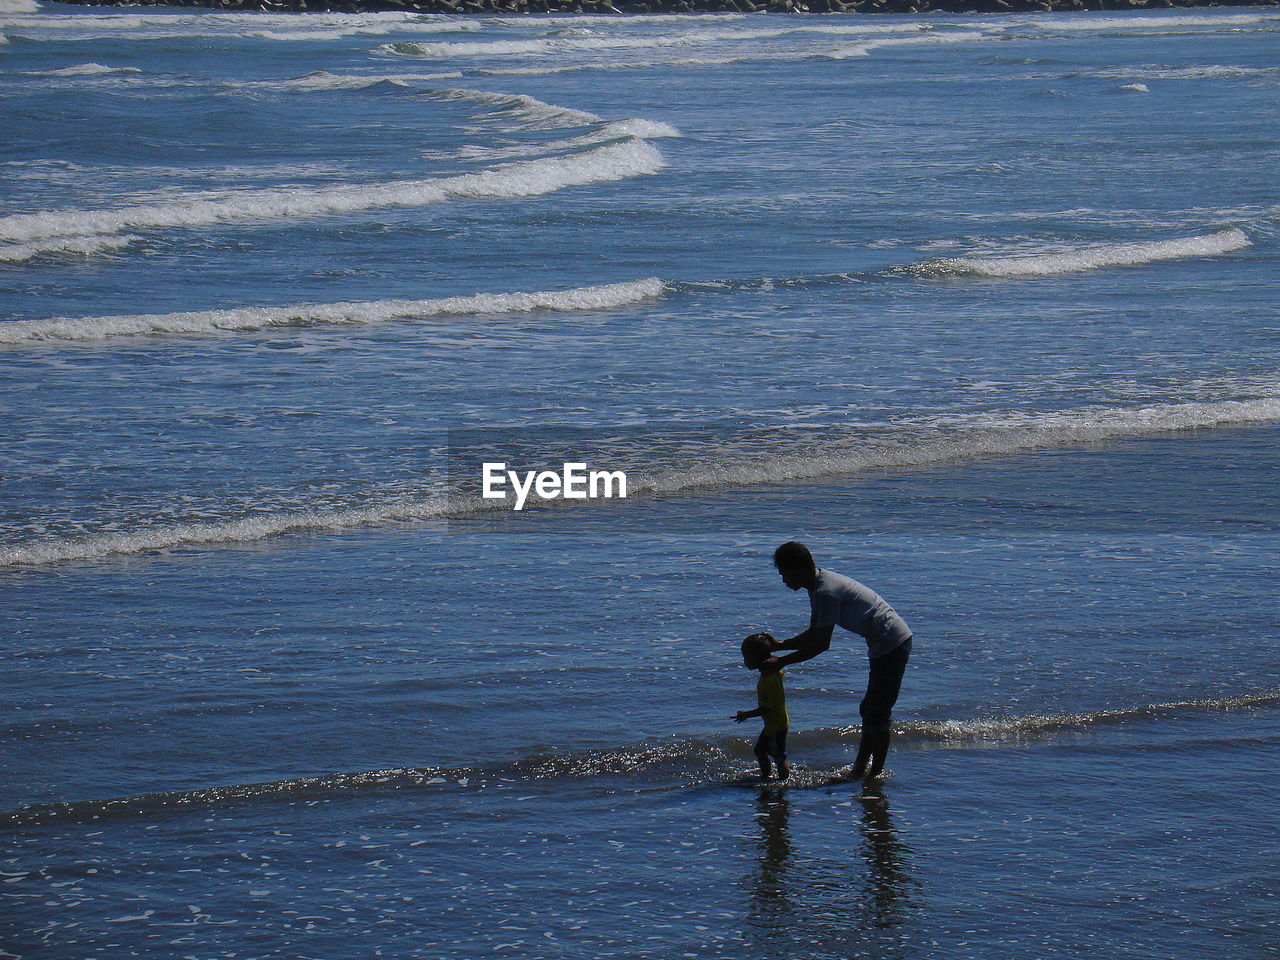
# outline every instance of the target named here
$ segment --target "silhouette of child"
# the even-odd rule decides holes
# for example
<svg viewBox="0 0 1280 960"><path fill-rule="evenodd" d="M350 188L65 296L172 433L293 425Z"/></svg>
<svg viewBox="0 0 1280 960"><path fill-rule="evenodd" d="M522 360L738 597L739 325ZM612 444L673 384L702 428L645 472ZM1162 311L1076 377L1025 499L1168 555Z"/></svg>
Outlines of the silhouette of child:
<svg viewBox="0 0 1280 960"><path fill-rule="evenodd" d="M758 706L753 710L739 710L734 717L736 723L758 715L764 719L763 729L754 749L763 779L769 779L772 773L771 760L776 764L778 779L786 779L790 772L786 757L786 739L789 726L789 720L781 671L771 666L772 646L764 634L753 634L742 641L741 650L746 668L761 671L756 689Z"/></svg>

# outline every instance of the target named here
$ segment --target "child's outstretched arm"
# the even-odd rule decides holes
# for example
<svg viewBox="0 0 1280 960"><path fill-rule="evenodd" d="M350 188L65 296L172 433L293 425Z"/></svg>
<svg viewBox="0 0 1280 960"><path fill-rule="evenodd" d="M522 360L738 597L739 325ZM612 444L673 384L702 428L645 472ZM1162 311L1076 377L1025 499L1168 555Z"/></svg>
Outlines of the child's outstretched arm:
<svg viewBox="0 0 1280 960"><path fill-rule="evenodd" d="M735 722L742 722L752 717L763 716L765 711L760 708L752 710L739 710L733 718Z"/></svg>

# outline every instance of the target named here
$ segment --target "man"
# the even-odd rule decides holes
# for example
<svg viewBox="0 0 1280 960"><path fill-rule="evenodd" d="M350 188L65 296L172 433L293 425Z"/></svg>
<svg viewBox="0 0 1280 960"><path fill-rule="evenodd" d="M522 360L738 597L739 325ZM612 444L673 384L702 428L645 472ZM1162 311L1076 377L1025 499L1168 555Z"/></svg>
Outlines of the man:
<svg viewBox="0 0 1280 960"><path fill-rule="evenodd" d="M882 770L889 747L891 711L897 700L905 667L911 651L912 635L906 624L880 596L863 584L835 573L817 568L810 551L801 542L789 541L774 551L773 563L788 588L808 590L811 604L810 625L804 632L785 641L765 635L775 649L787 649L796 651L770 659L770 665L779 668L811 659L828 650L835 625L863 636L867 640L870 663L868 687L860 705L862 728L859 749L851 774L856 777L877 775Z"/></svg>

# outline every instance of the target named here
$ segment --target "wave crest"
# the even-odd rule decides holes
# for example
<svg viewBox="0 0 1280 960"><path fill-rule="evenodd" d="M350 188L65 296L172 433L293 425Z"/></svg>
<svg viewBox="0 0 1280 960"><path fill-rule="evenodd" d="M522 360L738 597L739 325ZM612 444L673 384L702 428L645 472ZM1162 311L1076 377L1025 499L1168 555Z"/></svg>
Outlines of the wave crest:
<svg viewBox="0 0 1280 960"><path fill-rule="evenodd" d="M619 463L628 473L628 489L634 493L664 494L714 486L773 484L795 480L854 475L870 470L912 468L993 455L1007 455L1067 445L1121 439L1175 430L1280 421L1280 392L1273 389L1270 395L1255 399L1163 404L1132 408L1094 408L1045 414L1007 413L902 425L899 434L870 444L865 438L850 438L839 445L829 438L820 456L797 444L776 453L762 448L761 455L679 469ZM483 509L501 509L504 501L484 501L475 496L448 496L440 490L435 495L419 501L383 503L348 510L299 510L217 522L181 523L74 538L53 538L0 547L0 567L32 566L148 553L185 545L206 545L255 541L290 533L327 530L457 515ZM919 439L921 429L931 431L937 439Z"/></svg>
<svg viewBox="0 0 1280 960"><path fill-rule="evenodd" d="M255 307L163 314L13 322L0 324L0 344L24 344L54 341L88 341L112 337L163 334L197 334L319 324L367 324L395 320L422 319L446 315L516 313L538 310L584 310L612 308L661 295L664 285L659 279L649 278L644 280L555 291L490 294L419 300L390 300L297 305L281 307Z"/></svg>
<svg viewBox="0 0 1280 960"><path fill-rule="evenodd" d="M1128 243L1101 243L1050 253L997 257L937 259L903 269L921 276L976 276L997 277L1042 276L1085 271L1114 266L1129 266L1174 259L1217 256L1248 247L1251 243L1247 235L1239 228L1231 227L1215 233L1171 240Z"/></svg>
<svg viewBox="0 0 1280 960"><path fill-rule="evenodd" d="M162 811L249 802L289 801L370 792L483 789L540 782L647 774L652 779L667 779L673 786L756 785L758 780L740 777L742 765L750 755L747 738L725 735L712 740L693 738L607 749L532 756L519 760L474 767L409 767L322 775L259 783L218 785L196 790L157 792L109 799L30 805L0 814L0 826L21 827L63 822L85 822L113 816L144 816ZM1216 713L1280 704L1280 691L1266 691L1233 696L1133 706L1064 715L906 722L895 726L902 740L946 745L1036 738L1058 731L1191 714ZM823 728L796 732L792 743L814 748L849 746L857 740L856 728ZM797 764L789 788L821 788L846 781L848 768L807 769Z"/></svg>
<svg viewBox="0 0 1280 960"><path fill-rule="evenodd" d="M247 191L232 198L182 200L109 210L68 209L0 217L0 241L18 244L119 233L132 229L209 226L213 224L279 220L360 212L382 208L426 205L454 198L508 199L538 196L568 187L612 181L658 172L666 165L660 153L645 141L635 139L608 144L576 154L518 162L479 172L444 178L329 187ZM12 254L12 248L0 247L0 260Z"/></svg>

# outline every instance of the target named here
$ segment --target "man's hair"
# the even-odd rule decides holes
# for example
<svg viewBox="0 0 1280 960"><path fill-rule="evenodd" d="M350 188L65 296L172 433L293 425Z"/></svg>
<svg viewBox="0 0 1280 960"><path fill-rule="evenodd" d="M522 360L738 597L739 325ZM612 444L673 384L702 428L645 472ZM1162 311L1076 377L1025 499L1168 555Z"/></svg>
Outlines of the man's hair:
<svg viewBox="0 0 1280 960"><path fill-rule="evenodd" d="M761 634L757 633L747 637L742 641L741 648L742 654L745 656L753 652L759 654L763 658L770 656L772 653L772 646Z"/></svg>
<svg viewBox="0 0 1280 960"><path fill-rule="evenodd" d="M784 569L792 569L812 573L816 572L816 565L810 552L806 546L796 541L788 541L777 548L773 555L774 567L780 571Z"/></svg>

